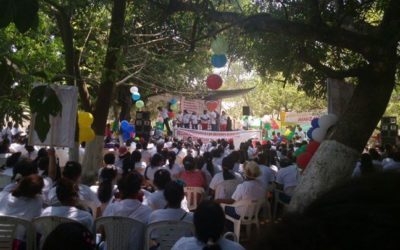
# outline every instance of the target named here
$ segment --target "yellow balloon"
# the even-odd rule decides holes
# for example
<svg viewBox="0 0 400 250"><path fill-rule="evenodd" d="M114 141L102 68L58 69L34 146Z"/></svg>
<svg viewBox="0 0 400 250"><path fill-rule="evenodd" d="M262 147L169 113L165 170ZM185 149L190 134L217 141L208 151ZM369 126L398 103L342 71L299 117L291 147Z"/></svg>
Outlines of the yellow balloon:
<svg viewBox="0 0 400 250"><path fill-rule="evenodd" d="M286 136L288 136L291 132L291 130L287 129L284 134Z"/></svg>
<svg viewBox="0 0 400 250"><path fill-rule="evenodd" d="M82 142L88 142L94 139L95 138L95 134L93 130L93 129L85 127L81 127L79 131L79 141Z"/></svg>
<svg viewBox="0 0 400 250"><path fill-rule="evenodd" d="M78 112L78 123L80 127L90 127L93 122L93 115L91 113L87 112L80 112L82 111Z"/></svg>

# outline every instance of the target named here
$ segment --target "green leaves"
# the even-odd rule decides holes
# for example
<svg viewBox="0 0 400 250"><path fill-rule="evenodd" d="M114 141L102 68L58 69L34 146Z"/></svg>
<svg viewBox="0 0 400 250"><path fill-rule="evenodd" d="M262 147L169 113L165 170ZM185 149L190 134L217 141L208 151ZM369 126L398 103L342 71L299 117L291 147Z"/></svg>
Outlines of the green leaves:
<svg viewBox="0 0 400 250"><path fill-rule="evenodd" d="M61 115L62 109L62 105L57 96L54 90L50 87L45 85L40 86L36 87L32 90L29 101L29 105L32 113L36 113L35 124L34 128L37 133L40 140L44 142L47 136L48 132L50 128L50 115L54 116Z"/></svg>
<svg viewBox="0 0 400 250"><path fill-rule="evenodd" d="M38 0L0 0L0 28L7 27L12 21L20 32L23 33L27 32L29 29L33 29L37 27L39 22L38 11L39 7Z"/></svg>

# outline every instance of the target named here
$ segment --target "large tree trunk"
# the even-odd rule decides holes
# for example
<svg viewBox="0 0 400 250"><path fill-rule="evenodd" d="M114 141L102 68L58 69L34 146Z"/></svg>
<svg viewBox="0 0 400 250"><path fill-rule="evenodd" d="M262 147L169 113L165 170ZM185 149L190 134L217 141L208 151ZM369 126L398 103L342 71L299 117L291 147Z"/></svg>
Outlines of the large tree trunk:
<svg viewBox="0 0 400 250"><path fill-rule="evenodd" d="M96 139L88 143L83 162L83 182L89 184L95 181L98 168L101 164L104 134L108 113L111 103L116 81L118 76L118 69L120 65L121 55L121 46L123 42L123 29L125 20L126 4L126 0L114 0L114 5L112 11L112 17L107 51L104 66L104 70L102 74L102 79L98 95L95 106L94 115L94 121L92 126L96 135Z"/></svg>
<svg viewBox="0 0 400 250"><path fill-rule="evenodd" d="M395 84L395 63L383 60L375 63L359 77L359 83L356 88L347 108L340 118L337 124L327 136L327 140L323 142L316 153L311 160L301 178L291 202L289 209L291 211L301 211L320 194L340 183L349 179L354 168L355 163L384 112L388 103Z"/></svg>

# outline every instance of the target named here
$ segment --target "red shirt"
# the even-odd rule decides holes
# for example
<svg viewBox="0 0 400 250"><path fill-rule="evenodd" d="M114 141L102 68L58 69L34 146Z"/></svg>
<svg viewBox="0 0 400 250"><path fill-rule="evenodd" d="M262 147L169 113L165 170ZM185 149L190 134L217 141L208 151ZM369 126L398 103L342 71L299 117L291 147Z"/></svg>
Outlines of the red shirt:
<svg viewBox="0 0 400 250"><path fill-rule="evenodd" d="M203 189L206 185L206 180L204 175L202 171L198 170L192 171L187 171L185 170L180 174L179 179L180 179L185 182L186 186L191 187L203 187Z"/></svg>

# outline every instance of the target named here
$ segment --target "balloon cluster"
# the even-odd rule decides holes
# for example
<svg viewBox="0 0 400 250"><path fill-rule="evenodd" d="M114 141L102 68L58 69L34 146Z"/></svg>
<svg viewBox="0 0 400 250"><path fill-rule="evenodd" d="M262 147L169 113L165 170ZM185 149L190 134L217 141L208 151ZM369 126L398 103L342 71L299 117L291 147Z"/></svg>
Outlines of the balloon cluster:
<svg viewBox="0 0 400 250"><path fill-rule="evenodd" d="M141 96L139 92L138 93L139 89L135 86L134 86L130 88L130 91L132 95L131 94L132 99L135 103L135 106L139 109L143 108L144 107L144 103L141 99Z"/></svg>
<svg viewBox="0 0 400 250"><path fill-rule="evenodd" d="M228 48L228 43L223 37L219 36L213 40L211 44L211 47L213 54L211 58L211 63L214 67L219 68L223 67L227 64L227 59L226 55ZM213 90L215 90L219 89L222 85L223 81L222 79L219 75L215 74L212 74L207 77L206 82L207 87Z"/></svg>
<svg viewBox="0 0 400 250"><path fill-rule="evenodd" d="M126 141L135 136L135 127L133 125L129 124L129 122L125 120L123 120L120 125L120 129L122 133L122 137L124 141Z"/></svg>
<svg viewBox="0 0 400 250"><path fill-rule="evenodd" d="M178 109L177 103L177 99L176 98L172 98L169 102L170 105L170 109L173 111L177 111ZM173 113L174 112L170 112L168 113L169 117L169 118L173 118L175 116ZM173 117L171 117L172 115ZM173 114L170 114L171 113Z"/></svg>
<svg viewBox="0 0 400 250"><path fill-rule="evenodd" d="M322 115L320 118L314 118L311 122L312 127L307 131L307 135L311 140L308 145L304 145L297 150L293 155L297 157L296 160L297 164L300 168L305 169L314 154L317 150L320 144L325 138L327 132L329 128L333 126L338 120L337 116L333 114Z"/></svg>
<svg viewBox="0 0 400 250"><path fill-rule="evenodd" d="M78 116L79 136L79 142L88 142L94 139L95 138L95 134L91 126L93 122L93 116L92 114L88 112L78 111Z"/></svg>

